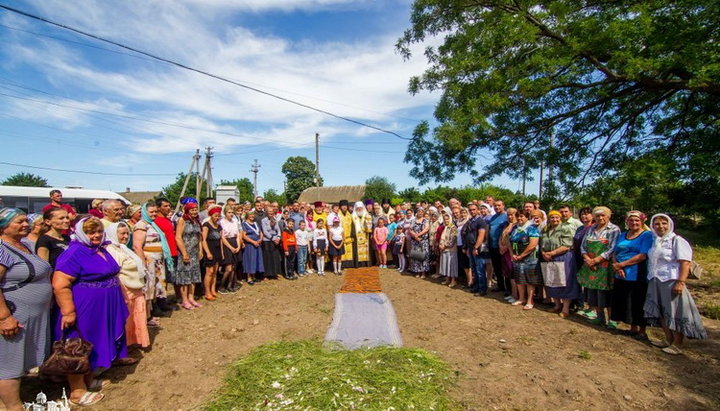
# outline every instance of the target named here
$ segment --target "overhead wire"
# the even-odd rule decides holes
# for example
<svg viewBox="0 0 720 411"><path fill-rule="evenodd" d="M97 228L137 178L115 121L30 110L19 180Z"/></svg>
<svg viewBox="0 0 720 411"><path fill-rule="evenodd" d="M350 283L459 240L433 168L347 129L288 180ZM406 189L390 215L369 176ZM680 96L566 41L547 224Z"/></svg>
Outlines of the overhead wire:
<svg viewBox="0 0 720 411"><path fill-rule="evenodd" d="M93 175L116 176L175 176L175 173L117 173L99 172L56 168L36 166L21 164L0 161L0 164L26 168L52 171L65 172L86 174Z"/></svg>
<svg viewBox="0 0 720 411"><path fill-rule="evenodd" d="M81 42L24 29L5 25L0 23L0 27L24 33L47 38L76 45L105 51L117 54L131 57L146 61L154 62L156 60L132 53L128 53L103 47L97 46L92 44ZM382 115L382 116L420 123L421 120L390 114L331 100L305 94L277 88L263 84L246 81L242 82L272 90L280 91L285 93L313 99L337 105L360 110L370 113ZM234 81L241 81L230 77L226 77Z"/></svg>
<svg viewBox="0 0 720 411"><path fill-rule="evenodd" d="M325 110L259 89L240 82L229 79L225 77L159 56L91 33L63 24L2 4L0 4L0 8L39 21L74 32L78 34L128 50L174 66L213 78L217 80L243 88L286 102L348 122L384 133L389 134L404 140L412 140L395 132Z"/></svg>

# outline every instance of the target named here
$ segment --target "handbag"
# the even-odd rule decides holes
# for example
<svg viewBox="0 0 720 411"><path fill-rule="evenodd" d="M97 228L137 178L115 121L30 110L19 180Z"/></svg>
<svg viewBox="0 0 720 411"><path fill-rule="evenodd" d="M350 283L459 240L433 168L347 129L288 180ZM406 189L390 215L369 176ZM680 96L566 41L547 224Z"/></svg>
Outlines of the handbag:
<svg viewBox="0 0 720 411"><path fill-rule="evenodd" d="M48 375L82 375L87 374L90 370L89 356L93 348L93 344L79 336L75 338L65 338L65 331L64 329L60 340L54 342L52 346L52 351L50 355L39 368L41 373Z"/></svg>
<svg viewBox="0 0 720 411"><path fill-rule="evenodd" d="M426 259L427 257L427 253L421 248L423 247L416 246L412 247L408 256L412 259L415 260L419 260L421 261Z"/></svg>
<svg viewBox="0 0 720 411"><path fill-rule="evenodd" d="M544 282L545 286L554 288L557 287L565 287L566 283L565 268L564 261L552 261L550 262L541 262L540 264Z"/></svg>

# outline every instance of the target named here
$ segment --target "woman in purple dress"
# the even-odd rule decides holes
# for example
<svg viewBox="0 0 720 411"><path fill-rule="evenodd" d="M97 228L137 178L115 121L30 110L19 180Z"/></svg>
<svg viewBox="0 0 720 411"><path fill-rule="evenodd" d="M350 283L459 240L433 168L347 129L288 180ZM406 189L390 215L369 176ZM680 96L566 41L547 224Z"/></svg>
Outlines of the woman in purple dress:
<svg viewBox="0 0 720 411"><path fill-rule="evenodd" d="M118 279L119 266L104 247L108 244L101 221L94 217L81 219L75 226L75 238L64 253L57 260L52 282L54 293L60 310L55 326L55 338L60 339L64 335L68 338L79 336L93 344L90 360L91 371L85 375L69 375L68 379L71 390L70 399L73 403L87 405L94 404L102 399L102 394L88 392L89 388L102 388L92 377L113 366L113 362L134 361L127 354L125 327L128 311Z"/></svg>

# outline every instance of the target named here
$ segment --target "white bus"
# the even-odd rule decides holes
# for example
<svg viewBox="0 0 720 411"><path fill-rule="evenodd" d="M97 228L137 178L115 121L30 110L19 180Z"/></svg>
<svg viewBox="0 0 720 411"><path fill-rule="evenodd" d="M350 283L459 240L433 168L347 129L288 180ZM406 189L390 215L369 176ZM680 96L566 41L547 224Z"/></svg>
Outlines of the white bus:
<svg viewBox="0 0 720 411"><path fill-rule="evenodd" d="M72 205L80 214L86 213L90 210L92 199L117 199L129 205L129 201L120 195L114 192L106 190L99 190L72 188L46 187L38 187L4 186L0 185L0 197L3 207L11 207L21 209L27 213L42 213L42 208L46 205L50 203L49 194L51 190L60 190L64 196L62 202Z"/></svg>

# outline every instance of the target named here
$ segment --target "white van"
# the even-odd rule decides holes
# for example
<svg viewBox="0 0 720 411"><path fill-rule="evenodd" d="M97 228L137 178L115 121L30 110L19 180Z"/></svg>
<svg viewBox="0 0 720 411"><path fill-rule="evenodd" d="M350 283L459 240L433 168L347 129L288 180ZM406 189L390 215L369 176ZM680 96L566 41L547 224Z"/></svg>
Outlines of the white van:
<svg viewBox="0 0 720 411"><path fill-rule="evenodd" d="M2 199L2 206L22 209L27 213L42 213L42 208L46 205L50 203L49 194L51 190L60 190L64 196L62 202L72 205L80 214L86 213L90 210L92 199L116 199L121 201L128 205L131 203L128 200L113 191L72 188L46 187L38 187L4 186L0 185L0 199Z"/></svg>

